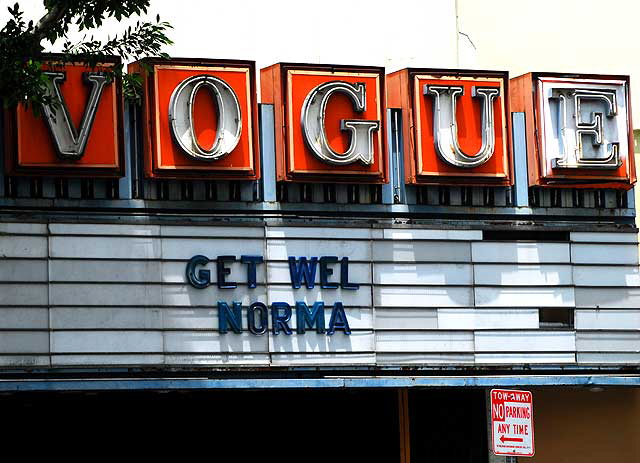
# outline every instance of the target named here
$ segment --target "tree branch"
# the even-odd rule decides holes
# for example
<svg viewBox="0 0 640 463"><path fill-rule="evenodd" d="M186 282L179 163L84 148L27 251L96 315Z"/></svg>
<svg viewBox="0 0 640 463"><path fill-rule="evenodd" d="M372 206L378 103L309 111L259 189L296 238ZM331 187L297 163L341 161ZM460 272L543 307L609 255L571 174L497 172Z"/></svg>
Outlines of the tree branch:
<svg viewBox="0 0 640 463"><path fill-rule="evenodd" d="M58 2L51 7L51 9L39 20L34 29L34 36L40 41L46 38L48 30L62 19L67 11L67 7L62 7Z"/></svg>

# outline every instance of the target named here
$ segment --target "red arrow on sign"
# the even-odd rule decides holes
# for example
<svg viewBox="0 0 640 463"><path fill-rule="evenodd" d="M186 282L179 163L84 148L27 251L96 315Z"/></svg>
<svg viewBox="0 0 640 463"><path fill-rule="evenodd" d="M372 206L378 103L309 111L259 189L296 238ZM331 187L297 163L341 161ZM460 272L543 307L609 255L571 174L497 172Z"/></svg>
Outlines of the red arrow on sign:
<svg viewBox="0 0 640 463"><path fill-rule="evenodd" d="M503 435L499 438L502 443L507 442L523 442L523 438L508 438Z"/></svg>

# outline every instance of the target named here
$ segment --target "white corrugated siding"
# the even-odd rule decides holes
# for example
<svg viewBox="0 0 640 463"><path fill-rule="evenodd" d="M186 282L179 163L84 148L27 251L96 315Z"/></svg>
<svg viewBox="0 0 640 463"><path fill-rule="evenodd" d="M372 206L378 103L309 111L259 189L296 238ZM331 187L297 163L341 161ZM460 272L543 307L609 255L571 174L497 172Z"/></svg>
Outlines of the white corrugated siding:
<svg viewBox="0 0 640 463"><path fill-rule="evenodd" d="M237 366L380 365L410 365L601 364L640 364L640 282L635 235L624 233L571 233L571 242L484 242L479 230L347 228L335 227L203 226L108 224L0 224L0 359L0 366L187 365ZM308 331L305 335L225 333L218 332L217 301L265 302L343 302L353 332L349 337L339 331L331 337ZM237 289L219 289L214 285L200 291L185 283L185 262L196 253L208 256L253 254L264 256L266 262L257 269L258 288L247 288L246 266L233 263L230 279L239 283ZM359 290L291 288L287 256L323 256L349 257L350 281L361 285ZM553 330L538 327L538 308L575 308L575 330ZM295 309L289 326L295 331ZM207 266L215 278L215 262ZM332 279L340 279L337 265Z"/></svg>

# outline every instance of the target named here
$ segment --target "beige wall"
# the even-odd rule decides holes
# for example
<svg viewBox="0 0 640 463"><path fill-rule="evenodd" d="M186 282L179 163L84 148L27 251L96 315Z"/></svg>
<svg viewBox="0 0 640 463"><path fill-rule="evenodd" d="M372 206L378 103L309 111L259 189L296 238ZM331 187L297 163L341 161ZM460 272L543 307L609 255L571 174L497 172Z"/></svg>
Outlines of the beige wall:
<svg viewBox="0 0 640 463"><path fill-rule="evenodd" d="M570 389L533 389L536 453L532 459L524 458L519 460L529 463L608 463L618 462L635 463L640 461L640 388L605 389L601 392L592 392L584 387Z"/></svg>
<svg viewBox="0 0 640 463"><path fill-rule="evenodd" d="M514 76L532 71L585 72L631 75L632 104L636 126L640 127L640 61L637 57L640 49L640 39L638 33L638 20L640 16L640 3L629 0L457 0L459 40L458 62L460 67L467 68L508 70Z"/></svg>

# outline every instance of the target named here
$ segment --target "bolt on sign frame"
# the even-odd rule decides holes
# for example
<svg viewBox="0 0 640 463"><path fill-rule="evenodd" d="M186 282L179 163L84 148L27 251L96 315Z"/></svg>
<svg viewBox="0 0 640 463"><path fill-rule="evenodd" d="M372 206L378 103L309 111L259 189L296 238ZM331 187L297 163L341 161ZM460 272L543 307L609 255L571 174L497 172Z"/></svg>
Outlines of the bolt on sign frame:
<svg viewBox="0 0 640 463"><path fill-rule="evenodd" d="M243 180L254 180L259 178L258 117L254 61L174 58L168 59L152 58L129 64L129 72L139 72L143 78L143 142L146 176L150 178L176 178Z"/></svg>
<svg viewBox="0 0 640 463"><path fill-rule="evenodd" d="M589 74L529 73L524 75L511 79L511 110L525 112L529 176L529 185L536 186L583 188L605 188L630 189L636 181L633 148L633 137L628 76Z"/></svg>
<svg viewBox="0 0 640 463"><path fill-rule="evenodd" d="M419 68L407 68L387 75L387 95L389 107L401 108L403 115L403 134L405 143L405 179L408 184L442 184L499 186L513 184L513 163L511 157L508 72L497 71L454 70Z"/></svg>
<svg viewBox="0 0 640 463"><path fill-rule="evenodd" d="M124 175L123 105L121 79L113 74L113 68L121 64L120 57L102 57L94 68L78 62L63 62L61 55L49 54L44 57L43 67L50 77L49 92L55 103L51 105L43 105L39 117L21 105L14 109L5 111L5 166L9 175L17 175L71 177L85 176L96 177L119 177Z"/></svg>
<svg viewBox="0 0 640 463"><path fill-rule="evenodd" d="M388 182L388 163L386 154L385 101L384 84L385 76L383 67L370 67L279 63L261 70L261 90L262 102L273 104L276 130L275 139L277 180L291 182L335 182L380 184Z"/></svg>

